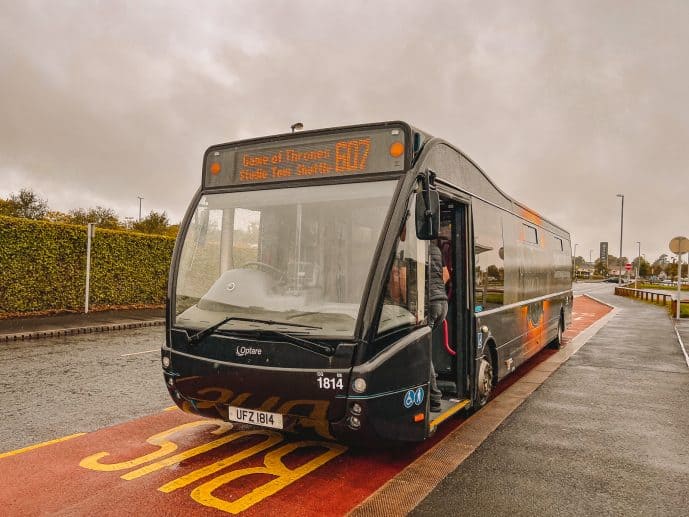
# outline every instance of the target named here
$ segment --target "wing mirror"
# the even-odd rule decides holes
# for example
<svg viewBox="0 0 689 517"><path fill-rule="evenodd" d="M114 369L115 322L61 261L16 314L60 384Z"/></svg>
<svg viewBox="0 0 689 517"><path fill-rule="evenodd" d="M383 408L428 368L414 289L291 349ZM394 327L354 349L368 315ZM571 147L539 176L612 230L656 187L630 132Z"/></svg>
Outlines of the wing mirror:
<svg viewBox="0 0 689 517"><path fill-rule="evenodd" d="M439 195L434 185L435 173L429 169L424 174L419 177L422 186L421 191L416 195L415 216L416 237L421 240L433 240L438 238L438 234L440 223L440 206Z"/></svg>

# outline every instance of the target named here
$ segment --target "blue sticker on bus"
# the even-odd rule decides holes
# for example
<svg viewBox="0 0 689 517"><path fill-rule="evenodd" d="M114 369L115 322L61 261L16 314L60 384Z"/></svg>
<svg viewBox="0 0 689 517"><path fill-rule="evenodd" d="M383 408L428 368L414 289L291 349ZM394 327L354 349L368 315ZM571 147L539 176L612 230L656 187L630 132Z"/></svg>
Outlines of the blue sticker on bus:
<svg viewBox="0 0 689 517"><path fill-rule="evenodd" d="M417 406L421 405L424 399L424 392L423 388L419 387L416 391L414 395L414 402Z"/></svg>
<svg viewBox="0 0 689 517"><path fill-rule="evenodd" d="M404 397L403 404L404 402L404 407L408 409L412 407L414 405L415 401L415 394L414 390L408 390L405 395Z"/></svg>

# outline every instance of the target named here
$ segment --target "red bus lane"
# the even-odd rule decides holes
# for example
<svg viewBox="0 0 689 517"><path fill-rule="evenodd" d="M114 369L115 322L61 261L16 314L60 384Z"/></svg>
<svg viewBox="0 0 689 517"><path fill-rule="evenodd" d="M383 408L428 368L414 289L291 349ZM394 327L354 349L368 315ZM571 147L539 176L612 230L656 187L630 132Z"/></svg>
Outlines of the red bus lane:
<svg viewBox="0 0 689 517"><path fill-rule="evenodd" d="M353 450L336 443L293 437L273 430L231 425L225 422L201 419L174 409L86 434L67 437L63 440L0 454L0 500L6 515L34 515L40 513L64 513L72 515L101 514L187 515L191 513L260 515L284 512L314 515L347 513L462 423L467 417L452 418L441 426L436 436L424 443L383 450ZM586 297L577 297L574 304L573 323L565 334L565 349L574 337L609 312L611 308ZM513 383L553 355L555 351L545 349L502 383L495 392L507 391Z"/></svg>

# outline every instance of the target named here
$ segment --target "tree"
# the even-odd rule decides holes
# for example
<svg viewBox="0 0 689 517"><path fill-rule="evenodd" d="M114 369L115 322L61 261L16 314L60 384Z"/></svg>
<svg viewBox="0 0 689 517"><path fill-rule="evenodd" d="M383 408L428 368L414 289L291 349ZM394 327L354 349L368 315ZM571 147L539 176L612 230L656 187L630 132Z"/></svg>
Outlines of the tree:
<svg viewBox="0 0 689 517"><path fill-rule="evenodd" d="M18 217L17 208L18 210L16 203L9 199L0 199L0 215L14 217Z"/></svg>
<svg viewBox="0 0 689 517"><path fill-rule="evenodd" d="M602 276L607 276L608 274L608 269L606 265L605 261L600 261L602 260L598 259L595 262L595 266L594 270L595 274Z"/></svg>
<svg viewBox="0 0 689 517"><path fill-rule="evenodd" d="M499 281L501 278L500 271L496 265L489 265L487 268L486 272L488 277L492 277L495 281Z"/></svg>
<svg viewBox="0 0 689 517"><path fill-rule="evenodd" d="M74 209L69 211L69 221L71 224L84 225L91 223L95 223L99 228L116 229L121 228L116 212L112 209L97 206L96 208L82 209Z"/></svg>
<svg viewBox="0 0 689 517"><path fill-rule="evenodd" d="M143 219L133 224L132 228L136 231L144 233L165 235L169 225L169 221L166 212L158 213L160 212L152 211Z"/></svg>
<svg viewBox="0 0 689 517"><path fill-rule="evenodd" d="M644 277L651 275L651 265L647 262L645 258L641 258L640 265L639 263L639 259L638 257L633 260L632 264L633 268L633 271L639 271L639 276Z"/></svg>
<svg viewBox="0 0 689 517"><path fill-rule="evenodd" d="M41 198L29 188L22 188L18 194L12 194L8 200L3 200L1 208L3 215L10 215L16 217L21 217L31 219L44 219L48 211L48 205L47 200Z"/></svg>

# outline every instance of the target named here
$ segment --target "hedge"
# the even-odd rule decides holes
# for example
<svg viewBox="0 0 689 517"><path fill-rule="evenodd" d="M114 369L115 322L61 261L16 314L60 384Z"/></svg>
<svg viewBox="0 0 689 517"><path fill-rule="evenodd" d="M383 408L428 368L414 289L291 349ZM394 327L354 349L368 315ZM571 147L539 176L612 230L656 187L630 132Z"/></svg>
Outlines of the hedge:
<svg viewBox="0 0 689 517"><path fill-rule="evenodd" d="M85 275L87 237L86 227L0 216L0 313L63 310L82 310L84 306ZM90 306L164 304L168 273L175 239L169 237L95 228L95 237L92 242L90 292Z"/></svg>

